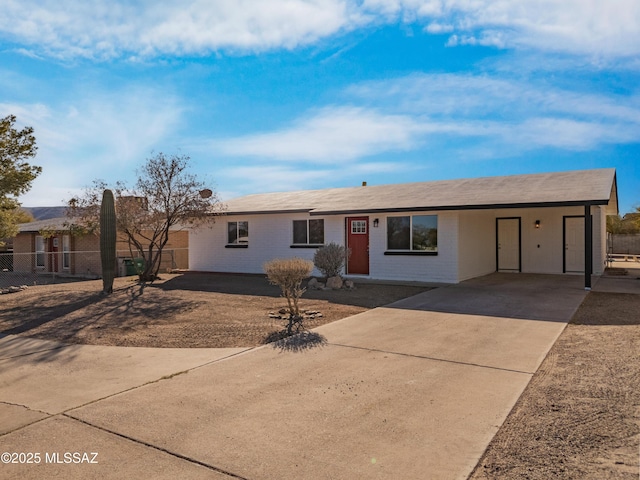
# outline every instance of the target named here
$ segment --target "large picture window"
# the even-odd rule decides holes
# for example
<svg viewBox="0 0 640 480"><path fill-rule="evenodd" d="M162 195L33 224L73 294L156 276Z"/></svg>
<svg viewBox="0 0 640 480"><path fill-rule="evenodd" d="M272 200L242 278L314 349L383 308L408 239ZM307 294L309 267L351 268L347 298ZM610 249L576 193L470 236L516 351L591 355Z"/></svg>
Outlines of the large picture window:
<svg viewBox="0 0 640 480"><path fill-rule="evenodd" d="M320 245L324 244L324 219L311 219L309 220L293 220L293 245Z"/></svg>
<svg viewBox="0 0 640 480"><path fill-rule="evenodd" d="M413 216L399 216L387 217L387 249L391 251L411 251L427 253L438 253L437 241L438 221L437 215L415 215Z"/></svg>
<svg viewBox="0 0 640 480"><path fill-rule="evenodd" d="M248 245L249 240L248 223L247 221L240 221L236 222L228 222L228 245Z"/></svg>

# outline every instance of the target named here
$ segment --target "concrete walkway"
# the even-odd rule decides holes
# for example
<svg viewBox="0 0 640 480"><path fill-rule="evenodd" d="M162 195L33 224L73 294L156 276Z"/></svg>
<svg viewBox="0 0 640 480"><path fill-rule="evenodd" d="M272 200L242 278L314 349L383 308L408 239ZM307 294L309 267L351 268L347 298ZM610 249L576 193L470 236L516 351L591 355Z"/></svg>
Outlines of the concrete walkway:
<svg viewBox="0 0 640 480"><path fill-rule="evenodd" d="M315 329L317 347L307 349L263 347L254 349L188 350L76 346L68 347L16 337L0 338L0 432L0 452L40 452L40 464L0 464L0 478L111 478L384 479L465 479L585 295L581 277L496 274L428 292ZM97 464L45 463L45 454L64 463L64 452L97 453Z"/></svg>

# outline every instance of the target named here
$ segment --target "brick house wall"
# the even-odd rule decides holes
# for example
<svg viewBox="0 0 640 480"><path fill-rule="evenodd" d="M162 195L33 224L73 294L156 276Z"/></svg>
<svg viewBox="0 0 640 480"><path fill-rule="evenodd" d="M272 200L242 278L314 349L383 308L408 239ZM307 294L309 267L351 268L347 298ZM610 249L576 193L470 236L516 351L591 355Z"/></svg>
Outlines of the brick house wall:
<svg viewBox="0 0 640 480"><path fill-rule="evenodd" d="M98 235L69 236L70 248L68 269L63 267L63 232L51 238L58 239L58 253L50 253L51 243L45 239L45 267L37 267L35 251L37 232L21 232L14 239L14 271L29 273L54 271L65 274L89 277L99 277L101 273L101 263L99 249L99 239ZM188 231L176 231L170 233L169 240L163 251L160 268L160 273L175 269L188 269ZM116 245L117 255L121 257L131 257L127 242L123 239L119 238Z"/></svg>

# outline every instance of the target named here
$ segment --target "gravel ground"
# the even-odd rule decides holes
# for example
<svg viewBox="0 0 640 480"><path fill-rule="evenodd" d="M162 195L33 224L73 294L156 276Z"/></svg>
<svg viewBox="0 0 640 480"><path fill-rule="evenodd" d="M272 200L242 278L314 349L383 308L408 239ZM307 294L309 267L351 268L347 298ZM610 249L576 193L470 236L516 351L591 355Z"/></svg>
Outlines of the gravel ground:
<svg viewBox="0 0 640 480"><path fill-rule="evenodd" d="M286 300L280 296L279 288L269 284L264 276L219 275L209 274L186 274L182 275L165 275L162 280L146 286L139 285L130 278L116 278L113 295L101 295L102 281L87 281L62 284L33 286L21 292L1 296L0 307L0 333L22 335L71 343L103 345L158 347L244 347L260 345L284 327L285 321L269 318L270 311L276 313L287 305ZM300 304L302 309L321 312L321 316L305 321L305 327L312 328L336 320L425 291L425 287L391 285L358 284L354 290L310 290L304 294Z"/></svg>
<svg viewBox="0 0 640 480"><path fill-rule="evenodd" d="M637 480L640 476L640 295L591 292L550 352L490 445L470 479L622 479Z"/></svg>

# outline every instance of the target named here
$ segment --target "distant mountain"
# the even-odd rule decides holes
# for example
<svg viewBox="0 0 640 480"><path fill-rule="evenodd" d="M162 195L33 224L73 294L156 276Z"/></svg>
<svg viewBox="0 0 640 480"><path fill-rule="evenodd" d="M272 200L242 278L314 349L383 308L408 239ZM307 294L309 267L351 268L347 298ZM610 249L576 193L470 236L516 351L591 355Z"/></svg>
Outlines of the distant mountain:
<svg viewBox="0 0 640 480"><path fill-rule="evenodd" d="M66 206L54 206L52 207L21 207L26 211L30 213L34 218L36 220L46 220L54 218L65 217L67 208Z"/></svg>

